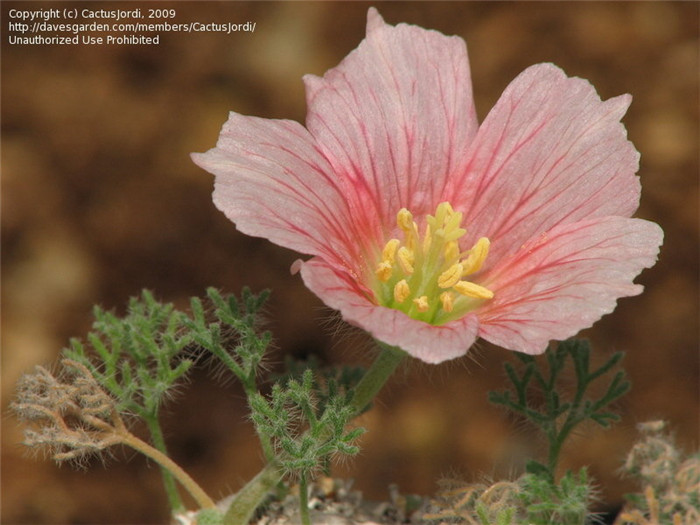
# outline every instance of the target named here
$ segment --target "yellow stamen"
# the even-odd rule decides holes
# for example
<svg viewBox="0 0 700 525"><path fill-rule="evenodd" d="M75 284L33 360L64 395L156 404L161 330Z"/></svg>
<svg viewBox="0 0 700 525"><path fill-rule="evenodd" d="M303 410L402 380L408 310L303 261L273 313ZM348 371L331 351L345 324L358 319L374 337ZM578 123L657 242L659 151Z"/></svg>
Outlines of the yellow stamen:
<svg viewBox="0 0 700 525"><path fill-rule="evenodd" d="M488 238L484 237L481 237L469 252L468 258L464 261L464 267L463 276L469 275L480 270L489 253L490 242Z"/></svg>
<svg viewBox="0 0 700 525"><path fill-rule="evenodd" d="M417 247L418 232L417 225L413 220L413 216L407 209L403 208L397 213L397 224L400 229L404 231L404 236L405 240L404 244L410 251L414 251Z"/></svg>
<svg viewBox="0 0 700 525"><path fill-rule="evenodd" d="M384 248L382 252L382 259L386 262L393 263L395 259L395 255L397 250L400 245L400 240L395 238L388 241Z"/></svg>
<svg viewBox="0 0 700 525"><path fill-rule="evenodd" d="M399 303L403 303L410 294L410 289L408 284L406 280L402 278L394 287L394 299Z"/></svg>
<svg viewBox="0 0 700 525"><path fill-rule="evenodd" d="M419 312L424 312L428 310L429 309L429 305L427 295L426 297L425 295L418 298L413 298L413 302L416 306Z"/></svg>
<svg viewBox="0 0 700 525"><path fill-rule="evenodd" d="M448 291L447 291L440 294L439 298L441 302L442 308L445 312L449 313L452 312L454 305L454 294Z"/></svg>
<svg viewBox="0 0 700 525"><path fill-rule="evenodd" d="M382 251L382 260L378 265L374 273L381 282L386 282L393 276L393 267L395 260L397 250L400 245L400 239L390 239L386 244Z"/></svg>
<svg viewBox="0 0 700 525"><path fill-rule="evenodd" d="M456 284L462 276L463 272L463 265L459 263L455 263L447 270L441 274L438 278L438 286L443 289L450 288Z"/></svg>
<svg viewBox="0 0 700 525"><path fill-rule="evenodd" d="M391 277L393 273L393 266L390 262L386 261L382 261L377 267L375 274L381 282L387 282Z"/></svg>
<svg viewBox="0 0 700 525"><path fill-rule="evenodd" d="M446 229L444 235L444 240L447 242L454 241L466 234L466 230L462 228L454 228L449 230Z"/></svg>
<svg viewBox="0 0 700 525"><path fill-rule="evenodd" d="M462 212L458 212L452 214L446 222L444 229L445 235L445 239L447 242L456 240L461 237L466 233L465 229L459 227L462 219Z"/></svg>
<svg viewBox="0 0 700 525"><path fill-rule="evenodd" d="M414 223L412 214L405 208L402 208L397 214L397 224L404 232L408 233L412 231Z"/></svg>
<svg viewBox="0 0 700 525"><path fill-rule="evenodd" d="M406 247L402 247L398 250L397 255L398 261L402 269L405 273L409 275L414 272L413 264L415 261L415 256L413 252Z"/></svg>
<svg viewBox="0 0 700 525"><path fill-rule="evenodd" d="M429 216L425 219L435 231L443 227L444 223L446 222L446 218L451 217L454 213L452 206L447 202L441 202L437 207L436 211L435 216Z"/></svg>
<svg viewBox="0 0 700 525"><path fill-rule="evenodd" d="M449 216L450 216L455 213L453 209L453 208L449 202L446 201L441 203L438 206L438 210L441 210Z"/></svg>
<svg viewBox="0 0 700 525"><path fill-rule="evenodd" d="M453 286L453 287L457 292L465 296L480 299L490 299L494 297L493 292L484 287L471 282L465 281L460 281Z"/></svg>
<svg viewBox="0 0 700 525"><path fill-rule="evenodd" d="M416 222L411 212L405 208L400 209L396 216L396 224L400 232L398 238L390 238L381 251L380 259L374 270L375 276L376 296L379 303L399 310L416 319L433 324L442 324L458 317L478 306L477 300L486 300L495 297L492 291L474 282L462 279L481 270L489 253L490 241L485 237L479 238L470 249L463 251L459 240L465 236L466 230L462 227L463 213L455 211L448 202L438 204L434 215L424 215Z"/></svg>
<svg viewBox="0 0 700 525"><path fill-rule="evenodd" d="M459 258L460 253L459 248L457 241L450 241L445 244L444 251L444 258L446 262L450 262Z"/></svg>

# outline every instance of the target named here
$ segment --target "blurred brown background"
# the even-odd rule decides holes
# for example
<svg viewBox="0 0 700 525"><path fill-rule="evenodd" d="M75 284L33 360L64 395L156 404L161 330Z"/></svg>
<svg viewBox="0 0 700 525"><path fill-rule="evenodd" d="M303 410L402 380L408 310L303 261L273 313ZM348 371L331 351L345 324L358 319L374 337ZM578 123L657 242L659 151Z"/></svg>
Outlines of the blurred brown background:
<svg viewBox="0 0 700 525"><path fill-rule="evenodd" d="M181 306L210 285L235 293L245 286L274 289L268 312L278 349L273 361L316 354L325 362L368 362L370 345L360 336L326 321L334 317L288 270L297 254L240 234L211 204L212 177L192 164L187 154L212 148L228 111L304 121L305 105L301 76L332 68L363 39L367 3L305 2L160 3L156 6L177 8L177 22L257 22L254 34L162 34L160 46L10 46L3 37L2 58L2 523L166 523L168 515L157 468L129 451L116 450L113 458L93 461L85 472L27 456L20 444L23 429L7 411L17 378L37 364L51 364L70 336L82 336L90 328L92 303L121 311L126 300L144 287ZM619 405L623 419L611 432L588 426L564 449L564 468L588 464L601 486L601 508L616 506L632 485L618 479L617 471L635 437L635 423L653 418L667 418L686 449L698 447L698 3L652 2L580 3L394 2L376 4L388 23L408 22L462 36L468 42L477 108L482 120L510 80L532 63L552 61L573 75L590 79L603 98L631 92L635 100L625 120L630 137L642 154L643 199L638 216L659 222L667 234L659 264L637 280L647 287L643 296L622 300L617 310L587 332L600 359L622 349L634 390ZM395 481L404 492L433 493L438 478L458 475L470 480L519 474L524 456L541 451L536 433L488 404L485 393L505 385L501 362L513 358L509 352L483 344L469 358L437 367L414 363L392 380L362 424L368 428L361 456L335 471L353 477L367 498L386 498L388 484ZM214 497L225 496L254 475L262 462L239 389L196 370L184 394L166 408L164 422L172 454ZM9 8L70 7L69 3L2 3L2 29L6 29ZM131 9L146 3L82 4L78 7Z"/></svg>

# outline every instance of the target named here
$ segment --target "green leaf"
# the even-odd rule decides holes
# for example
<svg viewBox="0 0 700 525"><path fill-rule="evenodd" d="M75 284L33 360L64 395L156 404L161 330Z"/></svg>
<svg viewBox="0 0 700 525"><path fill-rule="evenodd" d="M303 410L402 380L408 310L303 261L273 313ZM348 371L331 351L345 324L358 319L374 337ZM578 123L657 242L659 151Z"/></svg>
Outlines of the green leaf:
<svg viewBox="0 0 700 525"><path fill-rule="evenodd" d="M531 356L516 354L522 365L520 373L509 363L503 364L516 398L508 391L489 393L489 400L523 416L538 427L547 437L549 448L547 464L534 462L541 473L543 467L547 472L550 479L554 479L554 474L562 446L575 427L585 420L590 419L605 427L619 418L606 408L614 401L629 390L630 384L625 379L624 371L618 371L609 384L605 395L597 399L591 399L587 394L591 383L613 369L622 360L622 353L613 354L605 364L590 373L590 345L587 341L573 339L559 343L555 348L549 348L545 355L547 367ZM572 395L562 396L571 390L564 378L567 360L571 360L576 380L576 388ZM544 399L544 406L537 406L532 399Z"/></svg>

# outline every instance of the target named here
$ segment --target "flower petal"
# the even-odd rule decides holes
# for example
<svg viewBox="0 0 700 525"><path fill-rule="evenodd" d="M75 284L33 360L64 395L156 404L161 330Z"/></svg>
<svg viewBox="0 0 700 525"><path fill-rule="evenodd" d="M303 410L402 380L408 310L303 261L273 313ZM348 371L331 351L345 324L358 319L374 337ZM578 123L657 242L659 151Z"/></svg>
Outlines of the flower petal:
<svg viewBox="0 0 700 525"><path fill-rule="evenodd" d="M469 314L460 319L441 326L435 326L412 319L400 311L376 305L369 298L368 291L360 289L356 281L346 273L336 270L319 258L314 258L302 264L301 273L306 286L330 307L340 311L344 320L367 331L376 339L392 346L397 346L411 355L428 363L438 363L465 355L476 339L478 326L478 321L475 315Z"/></svg>
<svg viewBox="0 0 700 525"><path fill-rule="evenodd" d="M280 245L306 254L321 255L331 260L350 259L357 254L350 254L360 232L355 231L347 218L351 216L340 185L326 159L318 152L308 131L296 122L287 120L270 120L231 113L221 132L216 148L202 154L191 154L195 163L215 175L214 203L245 234L266 238Z"/></svg>
<svg viewBox="0 0 700 525"><path fill-rule="evenodd" d="M507 88L482 125L469 153L470 163L463 177L455 179L453 205L465 213L465 221L472 237L488 236L493 242L489 261L495 261L518 248L526 240L557 225L602 216L631 216L638 207L640 185L637 175L639 154L627 139L625 128L620 122L632 98L627 95L602 102L591 84L586 80L567 77L556 65L540 64L523 71Z"/></svg>
<svg viewBox="0 0 700 525"><path fill-rule="evenodd" d="M338 176L351 182L358 203L363 206L369 222L380 230L393 226L397 211L404 206L419 216L433 211L450 176L464 171L464 152L476 133L477 127L466 46L462 39L403 24L395 27L385 24L375 8L371 8L368 14L366 39L335 68L328 71L322 78L309 75L305 76L308 110L306 124Z"/></svg>
<svg viewBox="0 0 700 525"><path fill-rule="evenodd" d="M645 220L616 217L605 217L555 227L545 234L528 242L513 256L501 261L484 279L484 284L494 291L496 297L479 308L480 336L493 343L509 349L534 354L543 352L551 339L563 340L590 326L602 316L613 311L618 298L636 295L642 292L642 286L633 284L633 279L645 268L651 267L655 263L664 234L657 224Z"/></svg>

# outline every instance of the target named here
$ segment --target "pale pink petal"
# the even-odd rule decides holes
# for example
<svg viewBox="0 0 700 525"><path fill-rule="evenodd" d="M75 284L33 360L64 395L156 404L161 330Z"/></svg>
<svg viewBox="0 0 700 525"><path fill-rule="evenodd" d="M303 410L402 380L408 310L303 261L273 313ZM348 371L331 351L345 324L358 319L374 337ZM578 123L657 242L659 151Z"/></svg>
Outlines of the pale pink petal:
<svg viewBox="0 0 700 525"><path fill-rule="evenodd" d="M309 288L347 321L362 328L383 343L399 347L425 362L436 363L464 355L478 336L509 349L532 353L543 352L551 339L566 339L613 310L618 298L639 294L643 287L632 282L642 269L654 265L663 234L658 225L630 217L638 206L640 187L636 174L639 157L620 122L632 98L626 95L603 102L586 80L568 77L554 65L542 64L529 68L511 83L478 131L466 47L463 40L409 25L388 26L374 8L369 9L366 39L338 66L321 77L305 76L308 106L307 129L295 122L247 117L232 113L214 150L192 156L196 163L216 175L214 202L243 232L315 257L294 265ZM378 305L371 289L380 249L396 229L396 212L403 207L409 208L419 224L445 199L464 215L463 225L469 230L462 249L484 235L491 240L490 253L482 270L469 278L493 291L496 295L459 319L437 326L412 319L402 312Z"/></svg>
<svg viewBox="0 0 700 525"><path fill-rule="evenodd" d="M639 219L605 217L555 227L545 234L528 242L513 255L502 260L484 278L484 283L496 294L478 310L480 324L479 335L488 341L506 348L533 354L544 352L549 340L563 340L590 326L602 316L613 311L618 298L640 294L643 287L632 282L643 268L654 266L664 234L657 224Z"/></svg>
<svg viewBox="0 0 700 525"><path fill-rule="evenodd" d="M474 314L469 314L459 319L441 326L435 326L412 319L400 311L376 305L370 298L367 291L359 287L357 282L345 273L335 270L319 258L313 258L301 266L301 273L306 286L311 290L330 307L340 311L344 320L365 330L376 339L388 345L399 347L411 355L428 363L438 363L465 355L475 340L479 322Z"/></svg>
<svg viewBox="0 0 700 525"><path fill-rule="evenodd" d="M620 122L632 98L626 95L602 102L591 84L586 80L568 77L553 64L540 64L528 68L509 85L481 127L469 153L470 163L463 177L454 179L452 204L465 213L465 223L474 239L485 234L493 241L488 264L511 252L526 240L559 224L608 215L631 216L638 207L640 185L637 175L639 154L627 139L626 130Z"/></svg>
<svg viewBox="0 0 700 525"><path fill-rule="evenodd" d="M305 76L308 110L306 125L339 176L353 185L352 198L363 218L382 234L394 225L396 213L402 207L407 207L417 216L432 212L440 201L448 178L463 171L466 159L464 154L477 129L466 45L462 39L403 24L394 27L386 24L374 8L369 10L366 39L336 67L321 77Z"/></svg>
<svg viewBox="0 0 700 525"><path fill-rule="evenodd" d="M216 148L202 154L192 154L194 163L216 175L213 203L244 233L268 239L278 244L305 254L320 255L335 261L357 257L357 239L367 236L356 230L350 218L351 214L343 196L342 181L338 180L325 158L318 152L308 131L296 122L287 120L270 120L231 113L221 132Z"/></svg>

